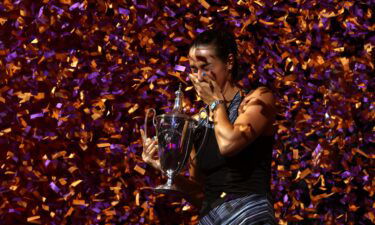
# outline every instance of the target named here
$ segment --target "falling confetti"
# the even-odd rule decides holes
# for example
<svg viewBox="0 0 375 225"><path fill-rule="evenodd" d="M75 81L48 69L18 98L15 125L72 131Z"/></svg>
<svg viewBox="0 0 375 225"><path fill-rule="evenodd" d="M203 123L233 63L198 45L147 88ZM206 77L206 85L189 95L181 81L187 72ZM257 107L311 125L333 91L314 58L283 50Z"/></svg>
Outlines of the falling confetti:
<svg viewBox="0 0 375 225"><path fill-rule="evenodd" d="M245 76L241 84L248 89L262 84L273 90L278 100L279 108L273 158L272 187L276 217L280 225L300 221L309 224L364 224L375 223L374 199L374 118L374 48L375 44L373 16L374 1L226 1L207 0L193 1L76 1L71 0L49 1L6 1L0 3L0 196L0 220L4 224L103 224L197 224L199 211L180 197L153 193L150 188L164 182L160 172L154 171L141 160L142 144L139 130L143 125L146 108L154 108L161 114L170 110L178 84L182 83L186 95L184 104L187 114L197 114L201 106L188 79L189 67L186 55L192 39L207 28L225 28L233 31L238 41L241 68Z"/></svg>

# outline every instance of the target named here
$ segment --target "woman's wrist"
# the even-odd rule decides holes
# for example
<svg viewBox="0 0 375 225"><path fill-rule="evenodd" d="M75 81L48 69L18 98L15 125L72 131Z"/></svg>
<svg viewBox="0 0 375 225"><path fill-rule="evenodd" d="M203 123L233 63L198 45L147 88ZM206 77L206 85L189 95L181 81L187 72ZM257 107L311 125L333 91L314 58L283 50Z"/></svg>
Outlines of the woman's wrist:
<svg viewBox="0 0 375 225"><path fill-rule="evenodd" d="M161 168L160 163L159 163L155 161L153 161L149 162L151 161L145 163L149 164L148 165L157 170L161 170Z"/></svg>
<svg viewBox="0 0 375 225"><path fill-rule="evenodd" d="M209 108L211 112L213 112L217 109L220 104L224 104L226 102L223 100L218 100L220 99L216 100L215 100L209 104Z"/></svg>

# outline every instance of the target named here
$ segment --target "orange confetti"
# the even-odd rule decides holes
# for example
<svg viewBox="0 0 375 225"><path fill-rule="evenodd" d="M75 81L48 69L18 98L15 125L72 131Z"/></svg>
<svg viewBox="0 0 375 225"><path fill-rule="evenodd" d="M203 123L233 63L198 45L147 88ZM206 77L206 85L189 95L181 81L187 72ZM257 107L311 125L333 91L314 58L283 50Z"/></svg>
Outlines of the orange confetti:
<svg viewBox="0 0 375 225"><path fill-rule="evenodd" d="M64 178L60 178L59 181L60 184L63 185L67 184L67 182Z"/></svg>
<svg viewBox="0 0 375 225"><path fill-rule="evenodd" d="M49 206L44 204L42 204L42 208L46 211L49 211Z"/></svg>
<svg viewBox="0 0 375 225"><path fill-rule="evenodd" d="M71 215L74 210L73 206L72 208L71 206L67 212L64 217L67 217Z"/></svg>
<svg viewBox="0 0 375 225"><path fill-rule="evenodd" d="M127 113L131 114L135 112L139 107L139 105L137 103L127 111L129 112Z"/></svg>
<svg viewBox="0 0 375 225"><path fill-rule="evenodd" d="M74 199L73 201L73 205L79 205L86 206L89 205L85 203L85 200Z"/></svg>
<svg viewBox="0 0 375 225"><path fill-rule="evenodd" d="M65 151L61 151L52 155L52 159L56 159L60 157L64 157L65 156L67 152Z"/></svg>
<svg viewBox="0 0 375 225"><path fill-rule="evenodd" d="M201 16L200 19L201 22L204 23L209 24L210 22L210 18L205 17Z"/></svg>
<svg viewBox="0 0 375 225"><path fill-rule="evenodd" d="M141 167L137 165L134 167L134 170L142 175L144 175L146 171L144 171L146 170Z"/></svg>
<svg viewBox="0 0 375 225"><path fill-rule="evenodd" d="M295 179L295 180L299 179L303 179L312 172L311 171L308 167L307 169L303 170L302 172L298 171L297 175Z"/></svg>
<svg viewBox="0 0 375 225"><path fill-rule="evenodd" d="M45 98L45 93L39 92L41 93L39 93L33 97L36 98L34 99L40 100Z"/></svg>
<svg viewBox="0 0 375 225"><path fill-rule="evenodd" d="M34 223L38 223L38 224L42 223L39 221L40 217L41 216L31 216L33 217L28 217L27 220L27 222Z"/></svg>
<svg viewBox="0 0 375 225"><path fill-rule="evenodd" d="M140 206L140 195L138 191L136 194L136 197L135 202L137 206Z"/></svg>
<svg viewBox="0 0 375 225"><path fill-rule="evenodd" d="M75 187L82 182L82 180L78 180L74 182L69 186Z"/></svg>
<svg viewBox="0 0 375 225"><path fill-rule="evenodd" d="M266 20L260 19L259 18L259 22L265 25L270 26L274 25L274 22L264 21Z"/></svg>
<svg viewBox="0 0 375 225"><path fill-rule="evenodd" d="M106 147L110 147L111 144L109 143L100 143L96 145L98 146L96 147L102 148Z"/></svg>
<svg viewBox="0 0 375 225"><path fill-rule="evenodd" d="M72 173L78 169L76 166L72 166L67 170L71 173Z"/></svg>
<svg viewBox="0 0 375 225"><path fill-rule="evenodd" d="M209 9L210 8L210 4L208 3L204 0L198 0L198 1L204 8Z"/></svg>
<svg viewBox="0 0 375 225"><path fill-rule="evenodd" d="M60 3L68 5L71 5L72 3L72 1L70 0L59 0L60 2Z"/></svg>
<svg viewBox="0 0 375 225"><path fill-rule="evenodd" d="M105 216L112 216L116 215L116 211L114 210L106 210L103 212L107 215Z"/></svg>
<svg viewBox="0 0 375 225"><path fill-rule="evenodd" d="M293 159L297 160L299 157L299 153L298 149L293 149Z"/></svg>

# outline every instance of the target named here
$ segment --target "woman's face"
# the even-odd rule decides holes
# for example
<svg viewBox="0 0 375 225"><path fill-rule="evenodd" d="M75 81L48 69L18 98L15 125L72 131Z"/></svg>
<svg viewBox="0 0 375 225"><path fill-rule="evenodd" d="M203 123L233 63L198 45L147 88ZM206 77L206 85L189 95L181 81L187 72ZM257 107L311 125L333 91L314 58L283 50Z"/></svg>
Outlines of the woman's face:
<svg viewBox="0 0 375 225"><path fill-rule="evenodd" d="M215 81L219 86L222 90L225 85L230 79L230 73L228 69L229 67L229 63L223 62L220 58L216 56L215 46L211 45L201 45L203 46L194 47L190 48L189 53L189 57L188 55L191 71L193 76L197 76L199 81L203 81L203 74L205 74L211 79Z"/></svg>

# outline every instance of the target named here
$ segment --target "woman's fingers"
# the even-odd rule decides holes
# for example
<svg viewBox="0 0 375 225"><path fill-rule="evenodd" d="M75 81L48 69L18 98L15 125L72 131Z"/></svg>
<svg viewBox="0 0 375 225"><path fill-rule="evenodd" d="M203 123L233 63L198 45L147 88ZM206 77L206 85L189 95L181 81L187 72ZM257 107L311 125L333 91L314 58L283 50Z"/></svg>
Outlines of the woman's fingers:
<svg viewBox="0 0 375 225"><path fill-rule="evenodd" d="M245 112L248 107L248 103L254 99L254 97L249 95L248 97L247 95L241 103L239 107L240 108L240 112L243 113Z"/></svg>
<svg viewBox="0 0 375 225"><path fill-rule="evenodd" d="M151 141L150 139L150 144L148 148L149 149L149 153L151 153L151 149L152 151L155 147L156 149L156 141Z"/></svg>
<svg viewBox="0 0 375 225"><path fill-rule="evenodd" d="M245 99L240 105L239 108L241 113L243 113L245 111L246 101Z"/></svg>
<svg viewBox="0 0 375 225"><path fill-rule="evenodd" d="M158 150L156 142L155 144L154 142L151 148L150 146L150 149L149 154L152 159L154 159L158 158L157 151Z"/></svg>
<svg viewBox="0 0 375 225"><path fill-rule="evenodd" d="M191 75L189 75L189 78L193 84L194 85L196 83L195 78Z"/></svg>
<svg viewBox="0 0 375 225"><path fill-rule="evenodd" d="M140 129L141 136L143 144L145 144L147 138L143 129Z"/></svg>
<svg viewBox="0 0 375 225"><path fill-rule="evenodd" d="M150 156L154 157L152 156L156 153L157 147L157 140L153 140L153 142L149 137L146 141L143 153L144 153L145 156Z"/></svg>
<svg viewBox="0 0 375 225"><path fill-rule="evenodd" d="M157 152L158 148L157 147L158 141L156 137L156 136L153 138L147 138L147 137L143 129L140 129L141 136L142 138L143 150L141 156L142 156L142 160L153 167L157 169L160 169L160 163L158 159L158 155Z"/></svg>

